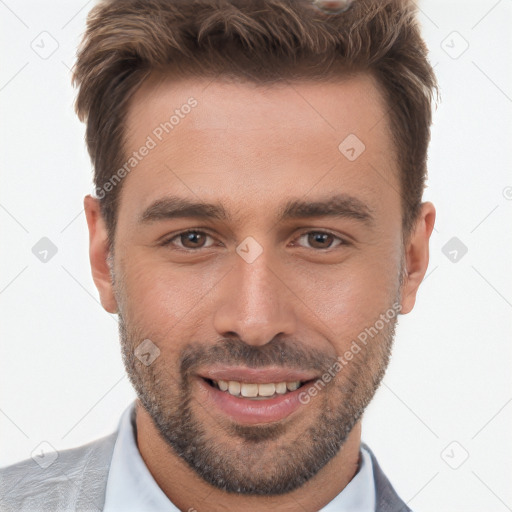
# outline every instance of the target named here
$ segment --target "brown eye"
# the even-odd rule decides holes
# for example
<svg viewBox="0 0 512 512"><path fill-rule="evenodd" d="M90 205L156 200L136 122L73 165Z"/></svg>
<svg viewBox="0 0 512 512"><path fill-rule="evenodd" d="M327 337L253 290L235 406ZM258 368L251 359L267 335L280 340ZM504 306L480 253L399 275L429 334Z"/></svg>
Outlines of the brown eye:
<svg viewBox="0 0 512 512"><path fill-rule="evenodd" d="M205 235L199 232L188 232L180 235L180 239L184 247L193 249L199 247L203 247L205 239Z"/></svg>
<svg viewBox="0 0 512 512"><path fill-rule="evenodd" d="M340 242L335 246L343 245L345 242L338 237L332 234L327 232L317 231L311 231L300 235L299 240L305 238L310 248L317 249L331 249L333 241L337 240Z"/></svg>
<svg viewBox="0 0 512 512"><path fill-rule="evenodd" d="M189 250L200 249L209 247L212 245L205 245L206 239L211 237L206 232L200 231L189 230L178 234L163 243L162 245L167 246L173 245L177 244L177 247L182 249Z"/></svg>

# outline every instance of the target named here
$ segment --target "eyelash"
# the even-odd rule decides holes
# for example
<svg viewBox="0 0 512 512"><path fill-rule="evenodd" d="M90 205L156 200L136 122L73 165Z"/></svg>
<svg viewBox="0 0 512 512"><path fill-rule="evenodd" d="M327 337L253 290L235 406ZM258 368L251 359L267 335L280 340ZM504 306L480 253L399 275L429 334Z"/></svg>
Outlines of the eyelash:
<svg viewBox="0 0 512 512"><path fill-rule="evenodd" d="M341 242L336 246L323 249L316 249L316 251L330 251L338 247L343 246L347 246L351 244L344 239L328 231L318 230L309 230L307 231L301 232L298 236L299 239L306 235L313 233L318 234L323 234L332 236ZM190 233L205 235L213 238L213 236L207 232L202 230L196 229L189 229L173 235L172 237L165 240L161 243L161 246L170 246L175 239L179 239L182 235L186 235ZM210 247L201 247L194 249L178 247L177 249L186 252L197 252L203 249L207 249ZM314 250L316 248L310 248Z"/></svg>

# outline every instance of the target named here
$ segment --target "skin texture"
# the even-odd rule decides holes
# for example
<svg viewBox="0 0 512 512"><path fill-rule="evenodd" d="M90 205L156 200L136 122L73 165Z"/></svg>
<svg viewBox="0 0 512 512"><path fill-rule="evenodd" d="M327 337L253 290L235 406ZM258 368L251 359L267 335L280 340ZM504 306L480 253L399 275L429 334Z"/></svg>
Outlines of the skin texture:
<svg viewBox="0 0 512 512"><path fill-rule="evenodd" d="M363 74L334 82L286 82L268 86L204 79L173 81L154 74L131 98L126 123L126 155L140 148L154 129L192 96L198 103L126 176L120 198L114 252L109 260L107 233L97 199L87 195L84 202L89 229L92 274L105 310L118 314L124 365L137 393L137 442L143 459L160 487L180 510L315 511L329 502L350 482L358 468L362 413L377 389L388 362L397 316L384 325L315 397L281 422L241 425L216 408L200 388L197 372L215 362L243 366L304 368L320 374L348 351L353 341L395 304L404 315L413 308L417 291L428 267L428 243L435 221L434 205L424 202L415 228L404 247L400 190L396 159L385 115L387 109L372 78ZM348 194L364 202L373 218L369 224L354 218L317 217L278 222L278 213L286 201L293 199L321 201L336 193ZM154 201L170 194L196 201L221 203L232 218L228 221L186 218L139 223L140 214ZM349 161L337 147L350 134L356 134L367 149L354 161ZM160 354L148 367L135 357L134 350L146 338L159 348ZM253 237L264 251L250 264L235 251L246 237ZM204 233L193 239L175 235L192 228ZM322 239L317 232L333 234ZM174 237L170 246L160 244Z"/></svg>

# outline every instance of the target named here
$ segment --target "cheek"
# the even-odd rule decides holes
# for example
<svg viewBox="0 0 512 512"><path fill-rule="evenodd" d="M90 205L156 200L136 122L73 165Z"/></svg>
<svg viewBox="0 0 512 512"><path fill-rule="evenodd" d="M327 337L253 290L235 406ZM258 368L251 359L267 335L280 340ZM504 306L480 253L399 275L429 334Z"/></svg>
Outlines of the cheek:
<svg viewBox="0 0 512 512"><path fill-rule="evenodd" d="M324 328L318 327L329 337L335 336L348 342L367 327L373 325L380 314L385 313L393 304L398 292L399 254L388 252L374 251L379 254L357 257L334 270L314 271L309 275L303 274L301 278L304 301L316 314L317 318L324 323Z"/></svg>
<svg viewBox="0 0 512 512"><path fill-rule="evenodd" d="M202 299L205 294L216 281L212 277L196 270L181 268L173 268L169 265L155 265L155 262L134 257L135 263L126 269L126 276L124 291L124 298L127 310L126 314L132 323L147 330L148 334L154 333L155 338L165 339L171 337L179 338L178 333L183 331L188 322L193 321L198 316L193 312L200 310Z"/></svg>

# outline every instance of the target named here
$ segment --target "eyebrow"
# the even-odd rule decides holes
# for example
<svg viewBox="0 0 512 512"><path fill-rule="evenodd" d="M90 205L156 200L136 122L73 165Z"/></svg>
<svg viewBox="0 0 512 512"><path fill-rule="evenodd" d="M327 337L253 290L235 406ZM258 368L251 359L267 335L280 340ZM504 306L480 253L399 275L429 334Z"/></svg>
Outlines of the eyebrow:
<svg viewBox="0 0 512 512"><path fill-rule="evenodd" d="M288 201L280 211L278 215L278 222L289 220L319 217L348 218L356 220L369 225L373 223L374 219L372 211L364 202L357 198L346 194L338 194L322 200L306 201L298 199ZM167 196L153 202L142 214L139 219L139 223L149 223L162 220L181 218L194 218L208 220L232 221L232 218L221 203L206 203L192 201L188 199L175 196Z"/></svg>

